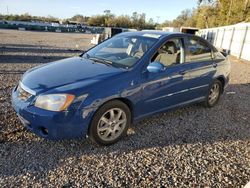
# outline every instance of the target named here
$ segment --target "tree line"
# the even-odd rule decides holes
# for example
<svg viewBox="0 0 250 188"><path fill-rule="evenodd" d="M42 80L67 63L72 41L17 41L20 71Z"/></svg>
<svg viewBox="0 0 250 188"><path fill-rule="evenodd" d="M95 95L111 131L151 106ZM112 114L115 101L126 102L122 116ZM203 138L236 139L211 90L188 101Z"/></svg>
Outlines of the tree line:
<svg viewBox="0 0 250 188"><path fill-rule="evenodd" d="M103 15L99 15L90 17L88 21L88 24L91 26L97 26L116 27L130 28L143 29L153 29L156 27L156 23L154 22L152 18L150 18L147 22L146 18L146 14L144 13L138 14L140 13L135 12L131 15L133 16L126 15L114 16L116 15L112 14L110 10L105 10Z"/></svg>
<svg viewBox="0 0 250 188"><path fill-rule="evenodd" d="M146 14L144 13L139 14L141 13L134 12L131 16L127 15L123 15L117 16L113 15L110 10L105 10L103 14L93 16L89 17L78 14L70 18L62 20L63 23L66 24L73 22L81 24L85 24L91 26L112 27L133 28L140 29L138 30L145 29L153 29L156 27L156 23L154 22L152 18L147 21L146 18ZM33 21L52 22L59 22L59 19L51 16L46 17L32 16L27 13L20 15L1 15L0 13L0 20L15 21Z"/></svg>
<svg viewBox="0 0 250 188"><path fill-rule="evenodd" d="M17 15L12 14L8 15L6 15L0 14L0 20L13 21L33 21L50 22L58 22L59 20L58 18L51 16L44 17L38 16L31 16L30 14L26 13L25 14Z"/></svg>
<svg viewBox="0 0 250 188"><path fill-rule="evenodd" d="M78 14L70 18L63 20L65 24L72 22L80 23L92 26L112 27L133 28L141 30L142 29L151 29L165 27L167 26L172 27L180 27L185 26L201 28L208 28L221 26L235 24L241 22L250 22L250 0L197 0L197 8L183 10L175 19L170 21L168 20L160 24L155 22L152 18L146 20L146 13L139 13L135 12L131 15L123 15L117 16L113 14L110 10L106 10L101 14L89 17ZM36 16L32 16L26 13L21 15L0 15L0 20L35 21L55 22L59 22L59 19L52 16L42 17Z"/></svg>
<svg viewBox="0 0 250 188"><path fill-rule="evenodd" d="M160 26L169 26L176 27L187 26L201 28L208 28L228 25L235 24L241 22L250 22L250 0L198 0L197 8L183 10L179 16L175 19L171 21L166 21Z"/></svg>

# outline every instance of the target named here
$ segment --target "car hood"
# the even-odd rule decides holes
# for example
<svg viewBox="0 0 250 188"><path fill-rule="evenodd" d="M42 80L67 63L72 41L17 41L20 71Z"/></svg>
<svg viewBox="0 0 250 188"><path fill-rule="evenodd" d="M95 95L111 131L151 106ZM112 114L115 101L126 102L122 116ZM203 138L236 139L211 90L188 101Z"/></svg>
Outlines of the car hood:
<svg viewBox="0 0 250 188"><path fill-rule="evenodd" d="M27 87L37 93L45 92L54 88L60 87L79 82L85 82L85 85L88 85L88 83L92 83L115 75L125 71L125 70L99 63L96 63L90 60L79 57L72 57L74 58L69 58L61 60L44 65L36 67L27 71L23 76L21 82Z"/></svg>

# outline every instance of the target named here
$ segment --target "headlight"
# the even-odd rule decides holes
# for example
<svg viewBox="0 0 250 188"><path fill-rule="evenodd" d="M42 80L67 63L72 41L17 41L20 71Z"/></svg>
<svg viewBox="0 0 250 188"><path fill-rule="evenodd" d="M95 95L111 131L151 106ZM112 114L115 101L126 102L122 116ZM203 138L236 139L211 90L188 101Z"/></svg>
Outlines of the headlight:
<svg viewBox="0 0 250 188"><path fill-rule="evenodd" d="M49 95L44 95L38 96L38 97L35 102L35 106L39 108L46 109L44 110L57 111L62 111L66 109L72 103L75 98L75 96L74 95L66 94L51 94Z"/></svg>

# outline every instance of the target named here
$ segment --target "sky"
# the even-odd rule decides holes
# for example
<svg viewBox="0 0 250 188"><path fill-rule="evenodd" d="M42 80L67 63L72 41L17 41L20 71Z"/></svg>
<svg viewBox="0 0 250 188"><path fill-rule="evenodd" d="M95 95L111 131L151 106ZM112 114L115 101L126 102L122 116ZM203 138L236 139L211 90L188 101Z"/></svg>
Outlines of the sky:
<svg viewBox="0 0 250 188"><path fill-rule="evenodd" d="M28 13L34 16L46 16L50 15L59 18L63 19L71 17L77 14L81 14L85 16L90 16L100 14L102 14L104 10L111 10L111 14L112 13L116 15L121 15L125 14L132 15L133 12L146 13L146 19L152 18L156 22L162 22L166 20L172 20L178 16L182 10L187 9L191 9L197 6L197 0L132 0L71 0L65 1L67 0L0 0L0 14L21 14Z"/></svg>

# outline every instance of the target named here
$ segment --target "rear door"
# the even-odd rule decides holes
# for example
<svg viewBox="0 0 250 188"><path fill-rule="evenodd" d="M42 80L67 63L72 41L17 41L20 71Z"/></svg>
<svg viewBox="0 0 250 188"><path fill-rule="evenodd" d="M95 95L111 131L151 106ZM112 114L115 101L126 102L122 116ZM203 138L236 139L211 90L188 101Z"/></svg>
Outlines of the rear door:
<svg viewBox="0 0 250 188"><path fill-rule="evenodd" d="M189 36L185 38L185 62L184 62L182 67L184 72L182 73L188 78L189 82L189 91L186 100L200 100L204 99L208 91L209 87L209 86L212 82L213 76L216 72L216 69L217 65L214 59L213 51L210 45L205 41L197 37L193 36Z"/></svg>

